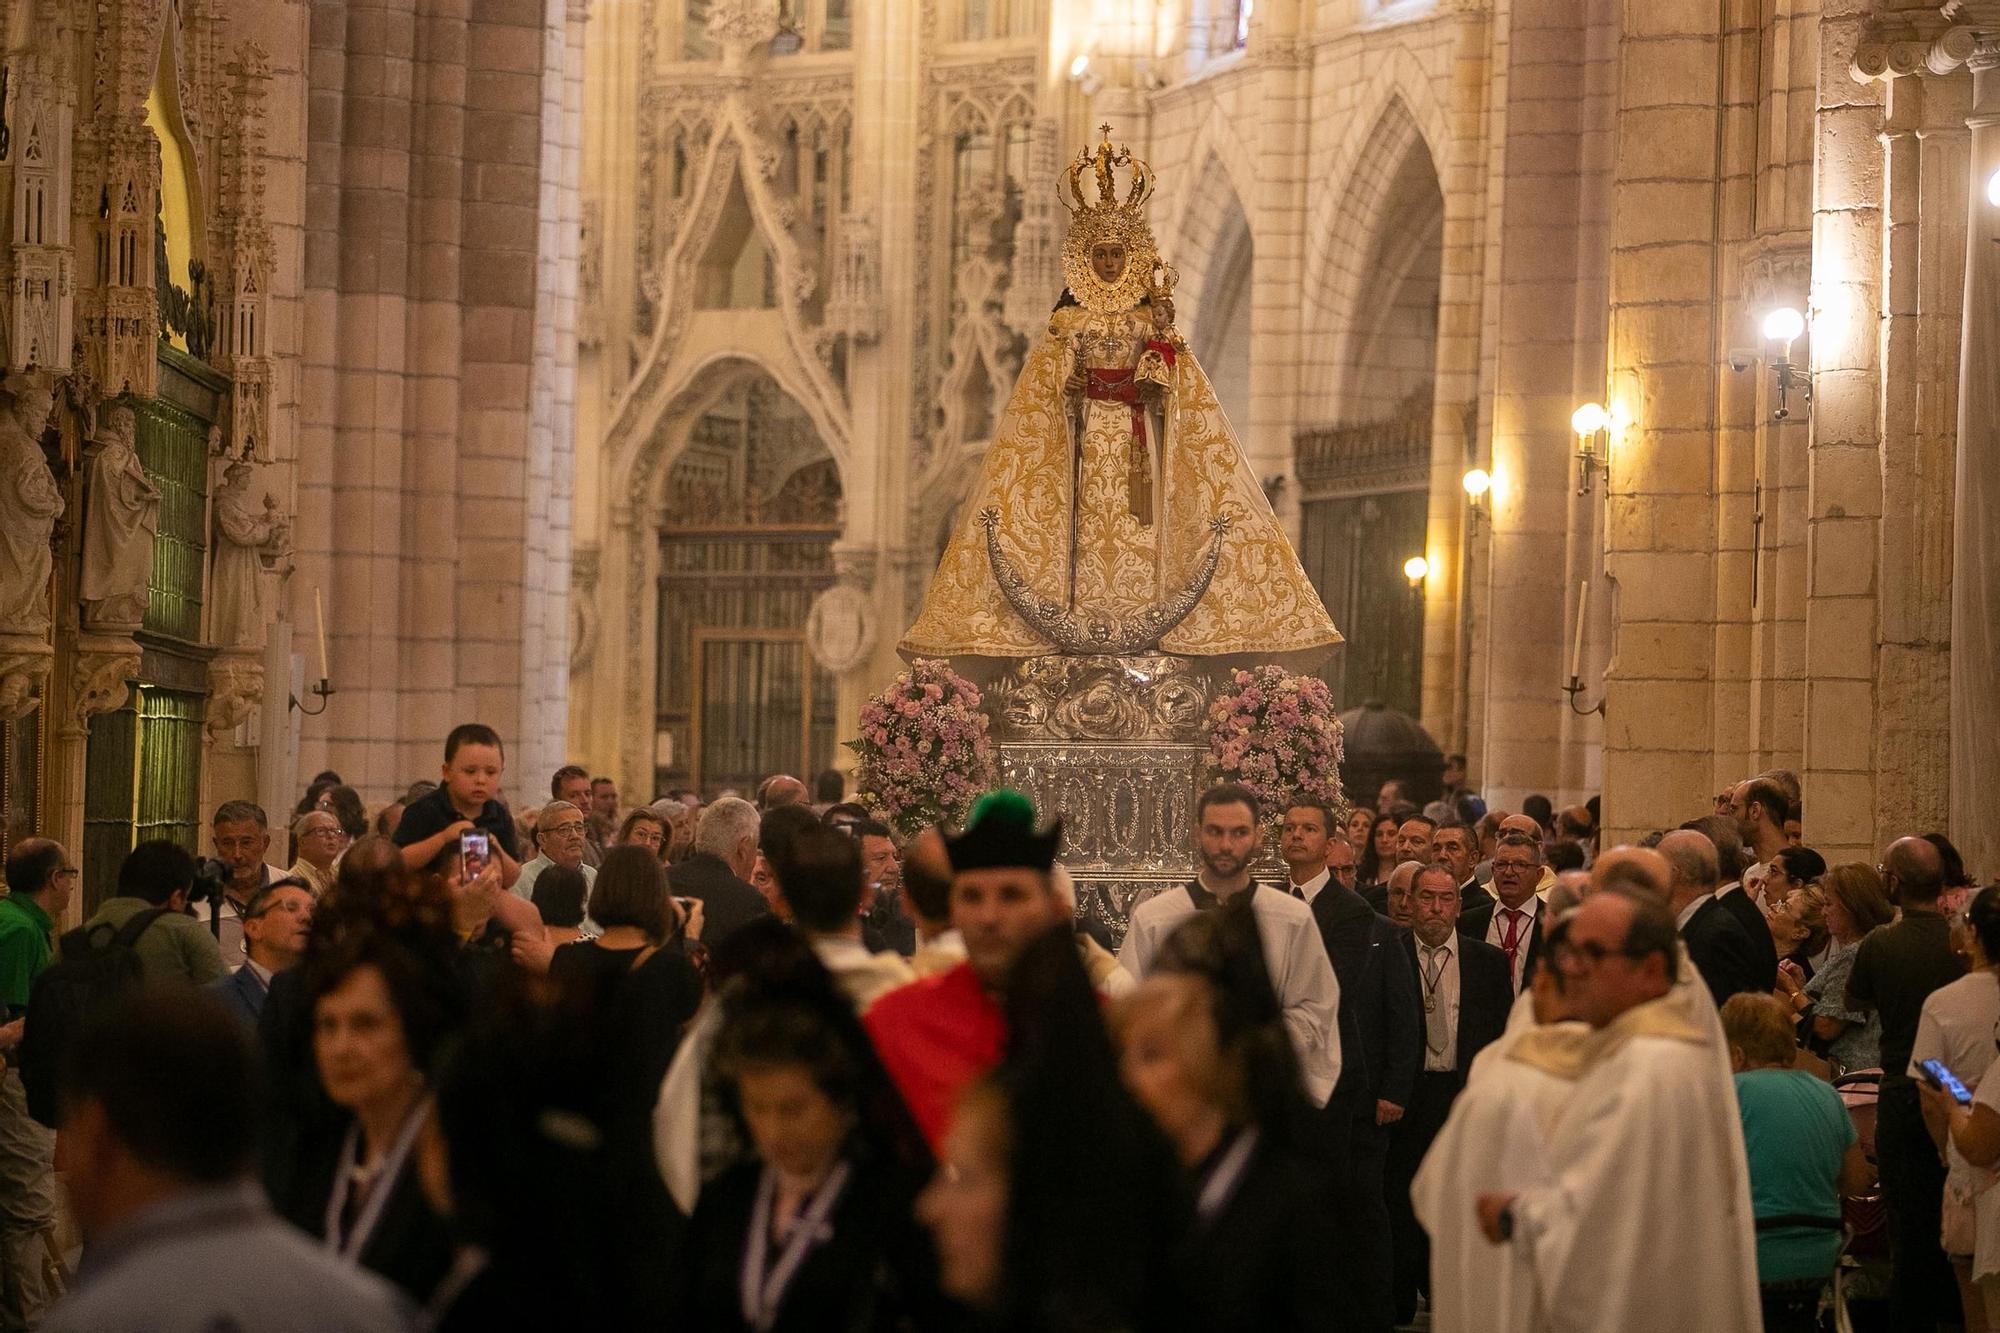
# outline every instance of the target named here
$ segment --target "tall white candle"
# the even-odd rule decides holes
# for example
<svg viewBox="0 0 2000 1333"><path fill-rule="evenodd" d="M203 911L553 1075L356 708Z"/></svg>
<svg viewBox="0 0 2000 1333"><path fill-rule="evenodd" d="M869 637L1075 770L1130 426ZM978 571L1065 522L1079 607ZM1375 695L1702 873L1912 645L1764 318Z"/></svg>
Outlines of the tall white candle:
<svg viewBox="0 0 2000 1333"><path fill-rule="evenodd" d="M1587 619L1589 583L1587 579L1580 583L1575 635L1571 664L1570 675L1571 682L1581 681L1581 664Z"/></svg>
<svg viewBox="0 0 2000 1333"><path fill-rule="evenodd" d="M320 588L315 586L315 606L320 667L321 671L320 680L325 681L330 679L330 674L322 592Z"/></svg>

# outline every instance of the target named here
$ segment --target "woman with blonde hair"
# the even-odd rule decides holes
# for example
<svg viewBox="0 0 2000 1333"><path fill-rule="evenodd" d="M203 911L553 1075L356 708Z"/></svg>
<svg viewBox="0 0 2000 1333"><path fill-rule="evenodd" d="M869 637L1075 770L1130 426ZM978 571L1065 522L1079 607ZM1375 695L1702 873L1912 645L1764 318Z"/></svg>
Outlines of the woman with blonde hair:
<svg viewBox="0 0 2000 1333"><path fill-rule="evenodd" d="M1795 1065L1799 1054L1791 1014L1774 996L1744 992L1728 998L1720 1016L1731 1059L1757 1226L1757 1261L1766 1333L1808 1333L1816 1328L1821 1294L1833 1272L1842 1244L1841 1196L1865 1190L1873 1176L1844 1103L1829 1084Z"/></svg>

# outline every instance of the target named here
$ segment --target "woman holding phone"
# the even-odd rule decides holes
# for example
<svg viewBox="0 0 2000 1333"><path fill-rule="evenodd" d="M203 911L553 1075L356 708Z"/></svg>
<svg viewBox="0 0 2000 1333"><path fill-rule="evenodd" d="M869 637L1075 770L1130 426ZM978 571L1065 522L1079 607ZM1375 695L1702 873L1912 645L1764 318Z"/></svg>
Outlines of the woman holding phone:
<svg viewBox="0 0 2000 1333"><path fill-rule="evenodd" d="M2000 1192L1993 1187L1993 1166L2000 1161L2000 1078L1993 1074L1996 1025L2000 1025L2000 980L1993 965L2000 956L2000 887L1987 887L1971 900L1958 940L1974 964L1967 976L1932 993L1923 1005L1912 1056L1927 1119L1948 1129L1943 1242L1958 1276L1967 1329L1991 1331L2000 1325ZM1962 1104L1954 1094L1962 1091L1971 1097Z"/></svg>

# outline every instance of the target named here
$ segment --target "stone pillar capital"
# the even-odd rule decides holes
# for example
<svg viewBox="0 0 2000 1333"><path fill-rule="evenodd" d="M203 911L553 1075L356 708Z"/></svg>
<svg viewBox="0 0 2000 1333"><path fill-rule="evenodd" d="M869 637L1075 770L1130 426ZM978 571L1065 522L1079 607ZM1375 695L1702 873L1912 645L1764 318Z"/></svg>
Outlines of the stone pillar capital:
<svg viewBox="0 0 2000 1333"><path fill-rule="evenodd" d="M140 671L141 653L136 641L127 636L84 633L78 638L76 657L71 679L71 707L74 719L80 729L87 728L90 717L122 708L129 694L128 681Z"/></svg>

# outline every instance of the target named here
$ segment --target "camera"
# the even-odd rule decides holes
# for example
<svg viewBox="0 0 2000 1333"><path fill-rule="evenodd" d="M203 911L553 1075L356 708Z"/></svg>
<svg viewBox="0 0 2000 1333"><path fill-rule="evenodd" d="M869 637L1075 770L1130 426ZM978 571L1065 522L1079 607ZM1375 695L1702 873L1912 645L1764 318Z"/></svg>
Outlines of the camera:
<svg viewBox="0 0 2000 1333"><path fill-rule="evenodd" d="M213 858L201 858L196 860L195 877L188 893L188 904L191 910L204 902L213 908L223 900L225 886L230 878L228 867L220 860Z"/></svg>

